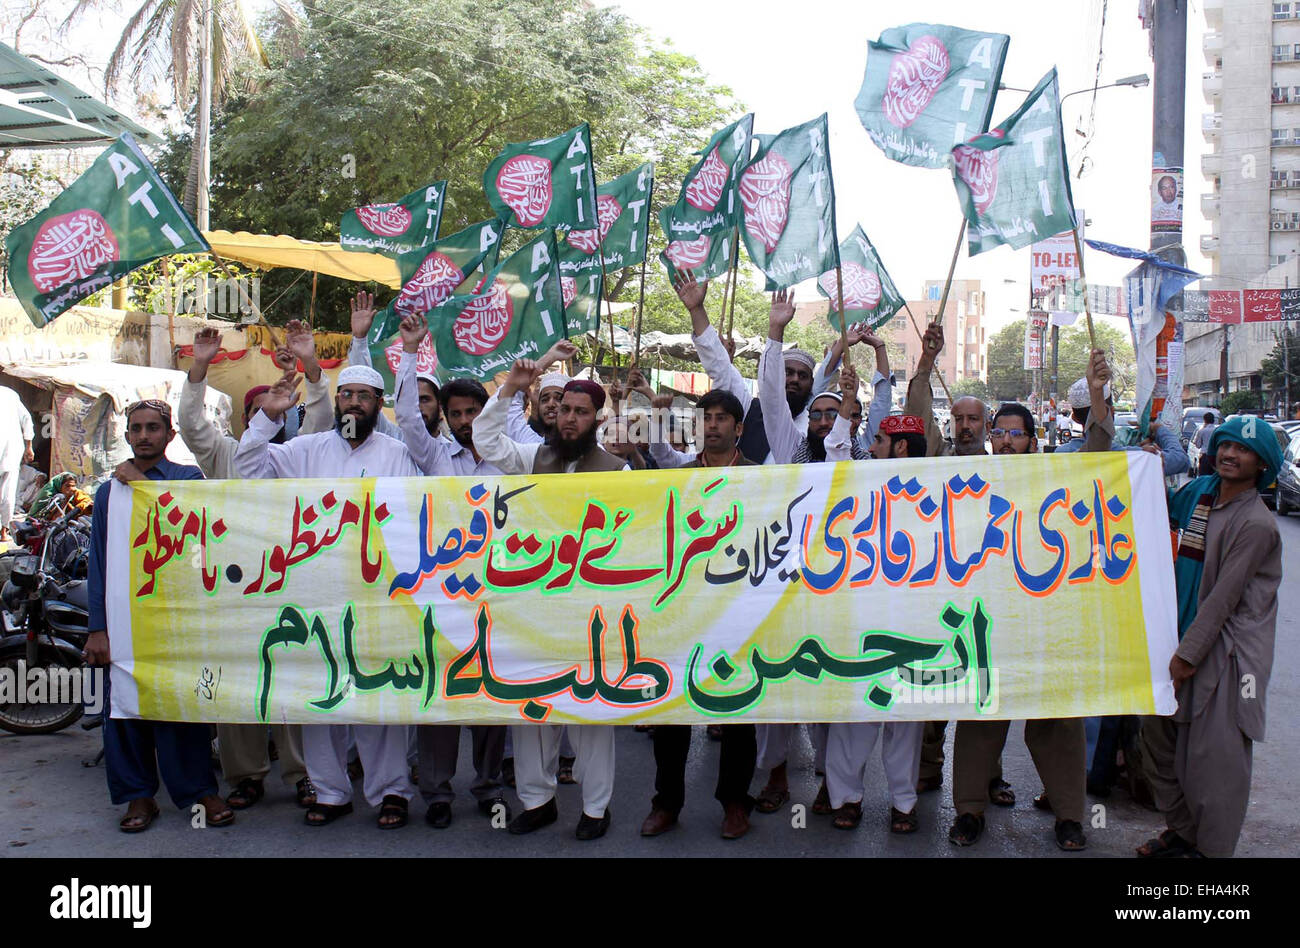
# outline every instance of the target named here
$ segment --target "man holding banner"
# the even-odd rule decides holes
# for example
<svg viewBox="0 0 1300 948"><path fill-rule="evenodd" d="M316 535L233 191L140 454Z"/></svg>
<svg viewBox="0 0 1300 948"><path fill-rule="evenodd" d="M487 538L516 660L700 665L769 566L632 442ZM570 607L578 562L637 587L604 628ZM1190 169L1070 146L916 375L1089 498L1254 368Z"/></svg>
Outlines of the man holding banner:
<svg viewBox="0 0 1300 948"><path fill-rule="evenodd" d="M374 369L353 365L339 373L335 408L336 424L333 430L300 436L281 446L270 442L283 423L283 413L297 402L296 379L281 379L267 394L260 411L251 419L235 456L235 470L240 479L279 478L414 477L421 473L402 443L375 430L383 397L382 377ZM303 727L303 748L308 774L317 788L317 803L306 812L305 821L309 826L322 826L352 812L352 784L347 772L347 753L350 738L354 736L364 775L364 793L369 804L380 806L379 828L392 829L406 825L408 805L415 792L407 766L408 726L402 725L313 725Z"/></svg>
<svg viewBox="0 0 1300 948"><path fill-rule="evenodd" d="M516 394L533 383L537 363L520 358L475 422L474 444L478 454L507 474L539 474L584 473L624 470L627 463L603 450L597 443L597 420L605 401L605 392L595 381L573 380L566 385L558 414L556 438L543 444L525 444L512 440L505 432L508 406ZM509 832L518 835L526 834L558 820L555 796L561 733L559 725L540 724L511 726L516 790L525 809L509 823ZM611 727L572 727L568 733L577 753L572 776L583 788L583 812L574 834L583 841L603 837L610 824L609 802L612 796L614 776L614 732Z"/></svg>

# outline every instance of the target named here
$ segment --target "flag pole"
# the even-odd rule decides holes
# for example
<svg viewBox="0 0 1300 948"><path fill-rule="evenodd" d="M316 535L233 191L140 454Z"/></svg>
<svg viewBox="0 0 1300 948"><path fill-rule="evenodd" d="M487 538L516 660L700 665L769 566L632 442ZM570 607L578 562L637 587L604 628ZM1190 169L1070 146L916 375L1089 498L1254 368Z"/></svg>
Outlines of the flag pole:
<svg viewBox="0 0 1300 948"><path fill-rule="evenodd" d="M967 218L963 215L961 226L950 264L950 266L941 299L936 321L942 322L946 308L946 303L948 298L967 225Z"/></svg>
<svg viewBox="0 0 1300 948"><path fill-rule="evenodd" d="M260 309L250 298L244 288L242 282L232 272L223 258L210 248L209 252L218 267L235 286L239 292L241 298L250 308L257 318L259 323L267 329L273 348L279 344L273 329Z"/></svg>
<svg viewBox="0 0 1300 948"><path fill-rule="evenodd" d="M951 407L953 399L942 372L936 364L933 371L938 375L941 385L948 399ZM914 329L918 333L918 337L923 337L923 333L918 323L907 304L905 300L903 304Z"/></svg>
<svg viewBox="0 0 1300 948"><path fill-rule="evenodd" d="M614 378L617 382L619 365L618 356L615 341L612 306L606 298L607 284L605 261L603 253L603 245L598 245L602 279L600 293L601 300L607 304L607 319L611 342L611 357L614 369Z"/></svg>
<svg viewBox="0 0 1300 948"><path fill-rule="evenodd" d="M736 243L733 256L733 266L731 274L731 290L727 320L727 336L730 341L734 350L733 332L734 328L734 314L736 299L738 292L738 264L739 232L737 227L736 232Z"/></svg>
<svg viewBox="0 0 1300 948"><path fill-rule="evenodd" d="M723 290L723 295L720 307L718 333L721 338L726 322L728 299L732 300L734 309L735 278L738 264L739 229L737 225L733 230L732 246L728 271L724 279Z"/></svg>
<svg viewBox="0 0 1300 948"><path fill-rule="evenodd" d="M1076 251L1076 255L1079 271L1080 281L1082 285L1086 322L1091 349L1097 348L1094 326L1090 310L1090 305L1083 261L1082 248L1077 226L1072 229Z"/></svg>
<svg viewBox="0 0 1300 948"><path fill-rule="evenodd" d="M635 333L634 350L631 365L639 368L639 360L641 340L642 318L644 306L646 271L649 249L647 245L640 269L640 282L638 306L635 324Z"/></svg>

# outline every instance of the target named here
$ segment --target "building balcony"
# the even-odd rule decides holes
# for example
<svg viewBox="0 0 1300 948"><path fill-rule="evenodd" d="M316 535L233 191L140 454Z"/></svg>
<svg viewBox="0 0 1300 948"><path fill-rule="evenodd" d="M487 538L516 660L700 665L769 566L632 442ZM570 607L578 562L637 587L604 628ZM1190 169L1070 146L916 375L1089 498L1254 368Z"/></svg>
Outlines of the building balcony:
<svg viewBox="0 0 1300 948"><path fill-rule="evenodd" d="M1222 28L1223 24L1223 18L1224 0L1202 0L1202 5L1209 27L1213 30L1218 30Z"/></svg>
<svg viewBox="0 0 1300 948"><path fill-rule="evenodd" d="M1212 142L1218 141L1222 126L1222 117L1221 113L1208 113L1202 115L1202 130L1203 136L1207 141Z"/></svg>
<svg viewBox="0 0 1300 948"><path fill-rule="evenodd" d="M1213 218L1218 216L1221 200L1219 194L1208 193L1201 195L1201 209L1203 214L1208 218Z"/></svg>
<svg viewBox="0 0 1300 948"><path fill-rule="evenodd" d="M1204 176L1213 177L1222 173L1225 165L1223 155L1216 153L1206 153L1201 156L1201 169Z"/></svg>
<svg viewBox="0 0 1300 948"><path fill-rule="evenodd" d="M1218 255L1220 238L1216 235L1202 235L1200 239L1200 248L1202 252L1207 255Z"/></svg>
<svg viewBox="0 0 1300 948"><path fill-rule="evenodd" d="M1223 80L1221 73L1214 71L1210 71L1203 74L1203 95L1208 103L1213 104L1214 99L1222 94Z"/></svg>
<svg viewBox="0 0 1300 948"><path fill-rule="evenodd" d="M1273 232L1293 232L1300 231L1300 217L1289 216L1281 217L1276 216L1271 218L1270 223L1270 230Z"/></svg>
<svg viewBox="0 0 1300 948"><path fill-rule="evenodd" d="M1223 46L1223 33L1215 31L1209 31L1204 35L1203 42L1203 51L1207 64L1212 66L1222 54Z"/></svg>

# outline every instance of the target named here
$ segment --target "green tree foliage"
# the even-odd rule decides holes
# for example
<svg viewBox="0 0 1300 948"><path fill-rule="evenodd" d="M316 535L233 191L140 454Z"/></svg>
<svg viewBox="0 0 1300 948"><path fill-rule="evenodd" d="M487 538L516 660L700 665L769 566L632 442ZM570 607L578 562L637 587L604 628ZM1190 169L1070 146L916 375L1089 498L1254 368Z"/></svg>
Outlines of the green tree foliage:
<svg viewBox="0 0 1300 948"><path fill-rule="evenodd" d="M1032 388L1033 371L1023 369L1025 320L1018 320L1005 326L989 339L987 361L988 388L996 402L1024 398ZM1136 381L1136 362L1128 333L1097 318L1094 325L1099 347L1105 351L1113 373L1112 394L1116 402L1134 396ZM1085 373L1090 353L1089 337L1085 325L1060 328L1058 346L1057 388L1062 394ZM1050 327L1046 334L1045 371L1050 386L1051 360Z"/></svg>
<svg viewBox="0 0 1300 948"><path fill-rule="evenodd" d="M1265 385L1272 390L1280 393L1285 385L1289 385L1290 400L1293 406L1300 400L1300 330L1286 329L1271 352L1261 360L1261 374ZM1287 350L1284 355L1284 344ZM1289 362L1289 376L1287 372Z"/></svg>
<svg viewBox="0 0 1300 948"><path fill-rule="evenodd" d="M1259 410L1262 406L1262 397L1260 392L1251 390L1238 390L1225 395L1220 402L1219 408L1224 417L1250 410Z"/></svg>
<svg viewBox="0 0 1300 948"><path fill-rule="evenodd" d="M448 234L490 214L480 183L483 169L505 143L552 135L587 120L591 125L598 181L607 180L649 159L657 162L656 207L671 199L709 133L741 111L727 89L709 84L695 60L661 47L618 11L575 0L392 0L379 6L348 0L303 2L301 19L268 18L259 25L271 65L257 72L253 92L228 100L214 120L212 211L214 227L335 242L341 213L362 204L390 200L437 179L450 181L442 230ZM278 301L268 316L278 323L307 313L311 279L298 271L271 271L263 281L262 300ZM344 329L354 284L322 276L317 286L317 326ZM158 167L170 184L181 185L189 155L187 135L173 139ZM636 300L637 272L609 273L609 293L614 299ZM652 253L657 253L663 238L652 225ZM379 287L381 305L393 291Z"/></svg>
<svg viewBox="0 0 1300 948"><path fill-rule="evenodd" d="M952 385L951 392L954 399L969 396L975 397L983 401L987 404L991 398L991 392L988 384L977 378L962 378Z"/></svg>
<svg viewBox="0 0 1300 948"><path fill-rule="evenodd" d="M45 209L51 201L66 185L36 159L29 164L13 160L12 154L7 151L0 153L0 238ZM0 239L0 278L7 287L8 258L2 239Z"/></svg>

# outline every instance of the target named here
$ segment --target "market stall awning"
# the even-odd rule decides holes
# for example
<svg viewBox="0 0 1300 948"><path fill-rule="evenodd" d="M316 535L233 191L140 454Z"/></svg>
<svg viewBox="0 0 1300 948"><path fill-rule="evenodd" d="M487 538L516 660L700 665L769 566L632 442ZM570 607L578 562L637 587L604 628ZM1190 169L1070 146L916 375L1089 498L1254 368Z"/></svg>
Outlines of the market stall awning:
<svg viewBox="0 0 1300 948"><path fill-rule="evenodd" d="M58 148L108 144L124 132L130 132L142 145L159 144L160 138L115 109L93 97L7 45L0 43L0 148Z"/></svg>
<svg viewBox="0 0 1300 948"><path fill-rule="evenodd" d="M226 259L263 269L284 267L317 272L356 282L379 282L395 289L400 288L400 277L396 261L380 254L344 250L336 243L300 240L286 235L262 235L245 232L211 231L204 234L215 253Z"/></svg>

